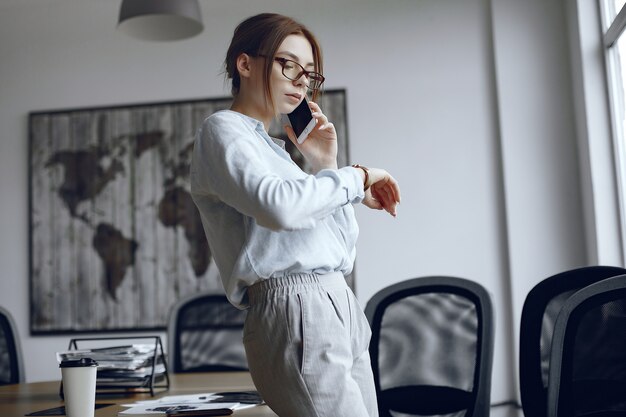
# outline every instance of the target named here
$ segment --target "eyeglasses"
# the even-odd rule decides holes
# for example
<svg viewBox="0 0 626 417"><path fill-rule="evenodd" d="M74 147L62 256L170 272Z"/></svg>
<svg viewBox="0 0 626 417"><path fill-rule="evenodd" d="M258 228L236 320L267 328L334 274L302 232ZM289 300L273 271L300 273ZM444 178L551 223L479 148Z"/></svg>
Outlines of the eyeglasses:
<svg viewBox="0 0 626 417"><path fill-rule="evenodd" d="M295 81L299 80L304 74L307 81L306 87L313 91L318 90L321 86L325 79L325 78L322 74L312 71L308 71L298 63L289 59L279 57L275 57L274 60L280 64L282 68L282 74L290 80Z"/></svg>

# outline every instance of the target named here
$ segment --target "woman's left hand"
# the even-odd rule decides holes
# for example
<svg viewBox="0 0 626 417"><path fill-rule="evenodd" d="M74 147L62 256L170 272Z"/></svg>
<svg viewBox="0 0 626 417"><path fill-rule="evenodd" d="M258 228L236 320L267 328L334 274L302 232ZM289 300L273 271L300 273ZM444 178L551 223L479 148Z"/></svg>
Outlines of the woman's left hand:
<svg viewBox="0 0 626 417"><path fill-rule="evenodd" d="M313 102L309 102L313 117L315 118L317 123L307 138L302 144L298 144L296 135L290 125L283 126L289 138L306 159L312 166L315 172L325 168L337 169L337 134L334 126L323 113L317 103Z"/></svg>
<svg viewBox="0 0 626 417"><path fill-rule="evenodd" d="M365 192L363 204L372 209L385 210L395 218L397 215L397 207L400 202L400 189L396 180L386 170L370 167L368 171L368 182L370 186Z"/></svg>

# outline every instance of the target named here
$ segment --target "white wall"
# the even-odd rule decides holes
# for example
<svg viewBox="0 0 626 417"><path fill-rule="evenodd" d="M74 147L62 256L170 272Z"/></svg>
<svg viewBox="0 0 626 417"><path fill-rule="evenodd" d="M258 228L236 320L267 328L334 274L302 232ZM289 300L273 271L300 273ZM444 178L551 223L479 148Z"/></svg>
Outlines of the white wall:
<svg viewBox="0 0 626 417"><path fill-rule="evenodd" d="M514 0L492 1L494 28L494 45L501 139L502 163L504 170L505 203L510 261L510 278L514 332L514 353L518 356L519 324L524 298L533 286L542 279L563 270L585 265L588 261L585 237L576 134L569 60L568 30L564 1L542 1L522 2Z"/></svg>
<svg viewBox="0 0 626 417"><path fill-rule="evenodd" d="M69 337L30 337L28 330L27 114L31 111L225 96L228 90L219 71L234 26L246 16L263 11L278 11L303 21L320 37L325 53L327 88L347 88L350 143L353 162L389 168L402 185L403 199L397 219L359 207L361 232L357 262L357 295L363 304L379 289L405 278L434 274L463 276L482 283L493 294L497 315L496 355L494 365L493 402L509 399L515 395L515 338L519 308L528 289L546 275L586 262L570 91L567 45L561 1L469 0L322 0L318 1L270 0L241 0L233 2L202 2L206 30L194 39L176 43L153 44L129 39L114 30L119 2L90 0L5 0L0 5L0 118L1 252L0 304L14 312L23 341L28 381L58 379L52 352L65 348Z"/></svg>

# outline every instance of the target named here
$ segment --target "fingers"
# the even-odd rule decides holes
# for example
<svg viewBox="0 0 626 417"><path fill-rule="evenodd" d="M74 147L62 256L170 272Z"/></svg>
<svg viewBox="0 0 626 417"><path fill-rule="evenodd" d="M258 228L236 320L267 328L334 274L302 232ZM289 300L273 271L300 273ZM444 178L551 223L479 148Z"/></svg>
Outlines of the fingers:
<svg viewBox="0 0 626 417"><path fill-rule="evenodd" d="M363 204L369 208L379 210L383 210L383 208L379 201L374 198L369 190L368 190L363 201Z"/></svg>
<svg viewBox="0 0 626 417"><path fill-rule="evenodd" d="M373 199L377 201L380 207L396 218L397 215L397 206L400 201L400 190L397 181L388 173L384 170L375 168L370 168L370 176L373 182L368 191ZM363 202L368 207L373 208L367 199Z"/></svg>
<svg viewBox="0 0 626 417"><path fill-rule="evenodd" d="M396 217L397 213L396 209L397 207L397 202L394 198L391 191L387 185L384 185L380 187L376 187L372 189L372 194L380 203L385 210L386 211L393 216Z"/></svg>
<svg viewBox="0 0 626 417"><path fill-rule="evenodd" d="M389 190L392 194L394 202L395 201L400 204L401 199L400 190L398 182L390 175L388 180L387 183L389 186Z"/></svg>
<svg viewBox="0 0 626 417"><path fill-rule="evenodd" d="M312 112L317 112L321 113L321 109L319 105L315 102L311 101L309 101L309 106Z"/></svg>
<svg viewBox="0 0 626 417"><path fill-rule="evenodd" d="M370 174L371 182L372 186L376 184L380 186L385 185L389 187L387 192L391 192L392 200L399 203L401 198L399 186L396 180L386 171L381 169L375 168L370 168Z"/></svg>
<svg viewBox="0 0 626 417"><path fill-rule="evenodd" d="M313 117L317 120L316 130L323 130L327 129L328 125L332 125L328 121L327 117L321 110L321 109L317 103L310 101L309 106L311 109Z"/></svg>
<svg viewBox="0 0 626 417"><path fill-rule="evenodd" d="M318 104L314 102L309 102L309 106L311 110L313 117L316 122L316 124L309 136L310 137L327 141L336 141L337 135L335 127L333 123L329 122L327 117L321 110Z"/></svg>
<svg viewBox="0 0 626 417"><path fill-rule="evenodd" d="M366 196L363 201L363 204L370 208L380 210L384 210L394 217L398 216L396 211L397 203L388 201L380 192L376 190L372 190L371 194L367 195Z"/></svg>
<svg viewBox="0 0 626 417"><path fill-rule="evenodd" d="M373 194L378 200L382 202L383 206L387 209L393 207L397 203L391 191L386 185L382 187L377 187L373 189Z"/></svg>
<svg viewBox="0 0 626 417"><path fill-rule="evenodd" d="M326 122L318 127L318 130L322 130L330 132L335 132L335 128L333 123L331 122Z"/></svg>

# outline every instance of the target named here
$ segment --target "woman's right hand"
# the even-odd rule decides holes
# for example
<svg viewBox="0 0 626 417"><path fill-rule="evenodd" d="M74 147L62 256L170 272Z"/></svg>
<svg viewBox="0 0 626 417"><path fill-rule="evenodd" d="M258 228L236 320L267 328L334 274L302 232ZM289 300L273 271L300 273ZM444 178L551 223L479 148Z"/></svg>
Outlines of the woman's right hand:
<svg viewBox="0 0 626 417"><path fill-rule="evenodd" d="M285 124L284 128L290 140L302 154L311 165L314 173L326 168L333 169L337 169L337 134L334 126L324 114L318 104L312 101L308 103L313 116L316 120L316 125L306 139L301 145L297 141L296 136L291 126Z"/></svg>
<svg viewBox="0 0 626 417"><path fill-rule="evenodd" d="M397 206L400 202L400 190L397 181L385 170L377 168L368 168L368 181L369 187L365 193L363 204L372 209L384 210L396 218L397 212ZM366 178L363 173L364 180Z"/></svg>

